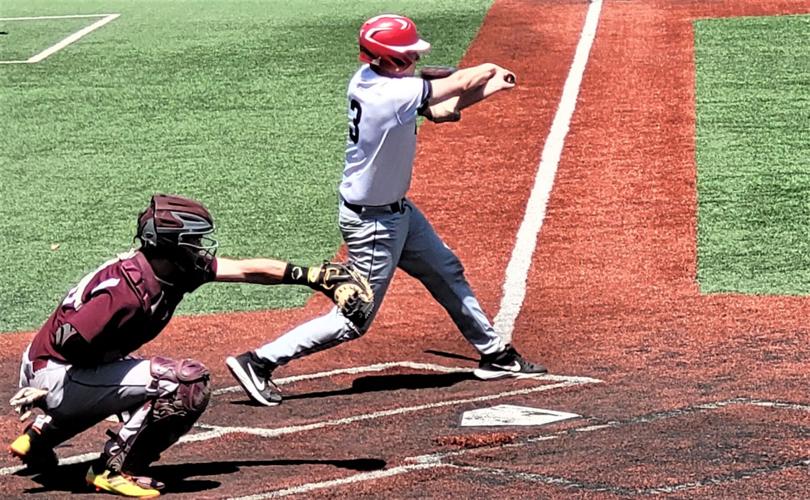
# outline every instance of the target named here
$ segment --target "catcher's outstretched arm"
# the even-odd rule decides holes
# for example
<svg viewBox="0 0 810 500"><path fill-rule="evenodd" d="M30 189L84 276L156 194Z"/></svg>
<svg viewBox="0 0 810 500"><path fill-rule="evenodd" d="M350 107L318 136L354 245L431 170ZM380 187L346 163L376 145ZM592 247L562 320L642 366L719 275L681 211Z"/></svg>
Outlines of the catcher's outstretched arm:
<svg viewBox="0 0 810 500"><path fill-rule="evenodd" d="M336 304L344 316L358 326L363 325L373 312L373 292L366 278L350 265L332 262L325 262L321 265L309 267L295 265L287 262L266 258L238 259L217 258L216 274L215 281L224 282L239 282L270 285L281 284L291 284L304 285L324 294Z"/></svg>
<svg viewBox="0 0 810 500"><path fill-rule="evenodd" d="M281 284L283 279L285 270L288 266L288 262L265 258L239 259L230 259L217 256L216 273L215 281L222 282L238 282L269 285Z"/></svg>
<svg viewBox="0 0 810 500"><path fill-rule="evenodd" d="M217 260L215 281L224 282L238 282L269 285L284 284L304 285L331 296L330 292L336 284L342 283L348 280L351 269L346 265L335 263L326 263L316 266L308 267L268 258L231 259L218 257Z"/></svg>

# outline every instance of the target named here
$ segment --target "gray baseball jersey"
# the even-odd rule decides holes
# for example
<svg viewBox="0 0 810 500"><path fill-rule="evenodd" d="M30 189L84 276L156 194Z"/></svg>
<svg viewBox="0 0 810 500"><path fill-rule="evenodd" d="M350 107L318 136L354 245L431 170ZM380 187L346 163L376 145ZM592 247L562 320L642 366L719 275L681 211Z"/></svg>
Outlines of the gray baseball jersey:
<svg viewBox="0 0 810 500"><path fill-rule="evenodd" d="M348 86L349 133L347 139L345 165L340 190L342 198L354 204L378 206L393 203L404 198L409 188L416 149L416 122L418 110L425 105L430 95L430 83L420 78L411 77L391 78L380 75L365 64L355 73Z"/></svg>

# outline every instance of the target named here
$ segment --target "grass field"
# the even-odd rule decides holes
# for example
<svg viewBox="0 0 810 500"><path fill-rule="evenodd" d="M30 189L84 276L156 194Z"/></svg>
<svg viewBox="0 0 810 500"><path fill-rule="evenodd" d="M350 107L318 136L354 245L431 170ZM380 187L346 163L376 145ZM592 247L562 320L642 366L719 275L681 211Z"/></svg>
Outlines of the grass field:
<svg viewBox="0 0 810 500"><path fill-rule="evenodd" d="M355 39L360 20L383 11L400 11L413 17L435 48L426 63L456 63L477 31L491 0L459 3L447 0L375 1L202 2L26 2L4 1L3 17L120 13L121 17L38 64L0 65L0 109L6 121L0 144L2 174L0 216L0 298L5 314L0 317L0 332L36 328L71 284L113 254L130 247L135 217L153 192L175 192L202 199L215 213L223 256L265 255L309 263L332 257L340 242L333 216L345 137L345 83L357 65ZM810 273L803 264L810 249L807 237L810 141L810 98L806 95L809 16L700 20L696 24L699 220L699 281L703 292L802 294L810 292ZM181 312L192 313L299 306L310 296L305 288L220 285L203 289L184 302ZM25 59L91 23L94 19L0 21L0 61Z"/></svg>
<svg viewBox="0 0 810 500"><path fill-rule="evenodd" d="M0 138L0 199L0 300L5 312L0 318L0 332L36 328L70 286L113 254L130 248L135 218L153 192L173 192L203 199L215 216L223 256L264 255L311 264L333 256L341 240L335 224L336 188L340 176L345 135L345 85L357 65L356 34L363 19L382 12L397 11L412 16L434 48L426 63L457 63L476 32L491 1L424 0L355 2L346 0L128 2L116 1L82 1L60 2L6 0L1 17L120 13L121 17L39 63L0 65L0 110L4 118L4 132ZM235 285L205 287L182 304L182 312L191 313L288 307L301 305L310 294L299 287L264 288ZM86 19L1 21L0 61L26 59L94 21Z"/></svg>
<svg viewBox="0 0 810 500"><path fill-rule="evenodd" d="M809 0L662 1L636 0L500 0L493 3L466 59L495 61L515 70L520 86L465 114L462 124L422 128L413 195L463 262L484 311L500 320L524 358L549 367L548 376L480 382L474 374L479 355L417 279L397 280L368 336L278 367L273 376L285 399L273 408L252 405L222 360L265 343L290 325L323 312L323 301L311 301L297 310L178 318L136 354L196 359L210 370L211 401L192 429L143 473L164 483L172 499L257 498L806 498L810 479L809 298L755 294L805 293L808 47ZM222 222L224 253L275 252L302 259L334 251L334 197L345 130L342 89L356 62L352 49L326 70L327 43L319 38L304 68L301 32L325 25L328 16L309 8L350 9L355 4L271 1L262 3L99 4L98 11L122 13L121 18L40 65L2 67L1 110L13 117L4 137L0 248L5 258L0 273L2 321L26 324L9 286L32 286L26 301L52 286L53 293L130 241L134 215L157 185L207 197ZM65 497L93 492L84 477L115 423L105 421L56 447L60 467L37 474L9 453L0 456L4 497ZM0 400L8 402L17 391L20 357L32 337L26 332L0 335ZM264 307L284 298L258 286L243 298L231 288L210 285L186 313L230 306L216 292L237 306ZM462 3L413 3L413 16L424 15L426 37L445 35ZM6 57L23 58L83 25L61 26L27 29L29 42L5 44ZM89 424L113 411L101 403L66 420L70 404L47 411L55 425ZM0 411L0 442L13 443L22 429L17 413ZM335 48L355 35L342 13L327 35ZM96 374L107 389L115 383L112 364ZM564 414L571 418L541 425L527 419ZM0 40L15 40L15 30L0 20ZM48 5L14 3L21 15ZM63 13L85 4L51 2ZM433 63L456 58L434 52ZM294 36L289 54L277 48ZM92 377L74 367L74 378ZM766 17L801 12L805 17ZM279 4L284 13L264 13ZM185 25L178 35L168 25Z"/></svg>
<svg viewBox="0 0 810 500"><path fill-rule="evenodd" d="M810 251L810 125L810 95L807 90L810 83L810 15L703 20L696 22L697 92L697 145L699 212L698 278L703 292L736 292L781 295L810 293L810 268L806 265Z"/></svg>

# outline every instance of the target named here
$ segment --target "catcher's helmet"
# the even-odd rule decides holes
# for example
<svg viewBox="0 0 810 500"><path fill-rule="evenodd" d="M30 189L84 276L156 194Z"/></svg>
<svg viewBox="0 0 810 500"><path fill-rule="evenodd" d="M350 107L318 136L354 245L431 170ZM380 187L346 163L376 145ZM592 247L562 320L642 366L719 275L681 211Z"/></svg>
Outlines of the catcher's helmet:
<svg viewBox="0 0 810 500"><path fill-rule="evenodd" d="M190 270L189 265L197 270L207 272L211 266L219 243L209 236L214 230L213 218L207 208L197 201L174 195L155 194L151 199L148 207L138 216L138 227L136 236L140 241L143 248L158 251L174 260L181 269Z"/></svg>
<svg viewBox="0 0 810 500"><path fill-rule="evenodd" d="M364 62L377 65L388 71L396 73L406 69L419 59L419 55L430 50L430 43L420 38L414 22L406 17L393 14L383 14L367 20L361 27L359 36L360 60Z"/></svg>

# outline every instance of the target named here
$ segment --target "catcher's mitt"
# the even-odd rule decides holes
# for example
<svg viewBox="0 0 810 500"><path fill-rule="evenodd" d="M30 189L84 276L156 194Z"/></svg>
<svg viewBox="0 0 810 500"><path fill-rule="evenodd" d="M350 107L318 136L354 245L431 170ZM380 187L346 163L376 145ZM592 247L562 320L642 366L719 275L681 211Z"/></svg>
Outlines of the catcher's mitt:
<svg viewBox="0 0 810 500"><path fill-rule="evenodd" d="M355 268L346 264L331 262L325 262L324 264L310 268L308 274L308 281L316 285L318 289L333 301L338 307L343 315L358 326L362 326L371 314L373 307L373 292L367 280Z"/></svg>
<svg viewBox="0 0 810 500"><path fill-rule="evenodd" d="M419 77L425 80L431 80L445 78L453 74L458 69L452 66L425 66L419 69Z"/></svg>

